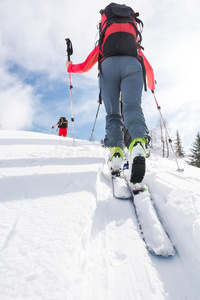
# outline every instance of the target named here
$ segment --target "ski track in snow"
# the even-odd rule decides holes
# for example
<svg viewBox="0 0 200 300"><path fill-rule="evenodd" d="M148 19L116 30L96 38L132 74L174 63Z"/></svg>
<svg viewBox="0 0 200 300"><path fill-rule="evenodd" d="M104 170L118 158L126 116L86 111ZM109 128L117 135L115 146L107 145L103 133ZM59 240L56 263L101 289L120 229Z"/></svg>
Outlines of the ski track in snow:
<svg viewBox="0 0 200 300"><path fill-rule="evenodd" d="M175 162L153 155L148 159L145 181L149 188L153 202L160 218L175 245L177 252L173 258L163 258L152 255L146 249L140 233L131 201L124 201L113 198L110 179L106 165L107 151L97 143L78 140L74 148L72 139L36 133L15 131L0 131L0 300L41 300L45 299L60 300L123 300L127 299L138 300L200 300L200 294L200 199L199 194L200 170L183 163L184 173L177 172Z"/></svg>

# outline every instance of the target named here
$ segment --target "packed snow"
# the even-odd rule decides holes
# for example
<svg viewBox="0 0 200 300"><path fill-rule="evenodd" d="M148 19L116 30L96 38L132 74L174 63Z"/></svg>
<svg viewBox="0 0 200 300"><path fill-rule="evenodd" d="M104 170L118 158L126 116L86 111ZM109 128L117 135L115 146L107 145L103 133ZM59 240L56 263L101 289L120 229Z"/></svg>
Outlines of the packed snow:
<svg viewBox="0 0 200 300"><path fill-rule="evenodd" d="M146 248L140 232L131 200L120 200L113 197L111 180L106 174L108 151L96 142L76 140L75 147L72 139L30 132L0 130L0 300L101 300L200 300L200 169L187 165L183 159L178 162L185 172L178 172L174 161L152 153L147 162L147 170L144 182L148 187L157 212L176 249L176 254L172 257L164 258L150 254Z"/></svg>

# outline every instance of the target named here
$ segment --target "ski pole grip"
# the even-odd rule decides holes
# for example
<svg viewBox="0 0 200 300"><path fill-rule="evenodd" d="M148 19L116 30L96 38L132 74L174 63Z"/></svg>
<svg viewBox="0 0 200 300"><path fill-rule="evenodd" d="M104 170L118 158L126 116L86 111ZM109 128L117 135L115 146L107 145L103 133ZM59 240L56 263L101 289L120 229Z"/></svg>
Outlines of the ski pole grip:
<svg viewBox="0 0 200 300"><path fill-rule="evenodd" d="M68 61L70 61L70 57L73 53L73 49L71 40L68 38L65 39L67 47L66 53L67 51Z"/></svg>

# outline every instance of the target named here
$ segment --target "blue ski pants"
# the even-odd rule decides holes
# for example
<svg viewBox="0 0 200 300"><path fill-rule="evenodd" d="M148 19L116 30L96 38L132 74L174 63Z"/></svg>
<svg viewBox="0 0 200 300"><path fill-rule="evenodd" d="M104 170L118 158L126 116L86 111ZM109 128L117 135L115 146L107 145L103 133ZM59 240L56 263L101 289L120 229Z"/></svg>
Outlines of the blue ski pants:
<svg viewBox="0 0 200 300"><path fill-rule="evenodd" d="M105 59L101 64L101 71L99 75L99 82L103 101L105 106L106 114L106 134L104 142L106 147L113 147L117 146L123 148L124 143L123 132L123 125L128 130L132 140L135 138L149 137L149 132L145 122L143 111L141 105L141 101L143 85L143 77L141 65L137 58L128 56L113 56ZM119 99L121 90L123 105L123 120L121 116L120 105Z"/></svg>

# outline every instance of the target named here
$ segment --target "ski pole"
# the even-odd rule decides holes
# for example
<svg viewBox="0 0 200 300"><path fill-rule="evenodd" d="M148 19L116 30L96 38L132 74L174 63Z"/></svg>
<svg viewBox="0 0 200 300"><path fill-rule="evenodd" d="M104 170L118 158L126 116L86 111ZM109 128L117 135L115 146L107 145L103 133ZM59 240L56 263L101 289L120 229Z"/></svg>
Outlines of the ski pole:
<svg viewBox="0 0 200 300"><path fill-rule="evenodd" d="M172 144L172 140L169 135L166 125L164 121L164 119L161 112L161 107L160 107L156 98L154 90L152 90L152 92L157 108L160 114L161 119L166 132L166 134L168 138L169 143L171 147L175 160L178 168L177 171L182 172L184 171L184 169L180 169L176 155Z"/></svg>
<svg viewBox="0 0 200 300"><path fill-rule="evenodd" d="M92 141L93 137L93 135L96 123L99 111L100 107L101 103L102 105L101 91L99 94L99 100L97 102L99 103L98 106L96 115L94 123L92 130L91 137L90 136L90 141Z"/></svg>
<svg viewBox="0 0 200 300"><path fill-rule="evenodd" d="M75 145L75 136L74 123L74 119L73 104L73 100L72 91L73 87L72 82L72 77L70 72L69 74L69 78L70 90L71 106L71 117L72 125L73 139L74 147ZM65 39L67 47L66 53L67 51L68 61L70 61L70 57L73 53L73 49L71 40L68 38Z"/></svg>

